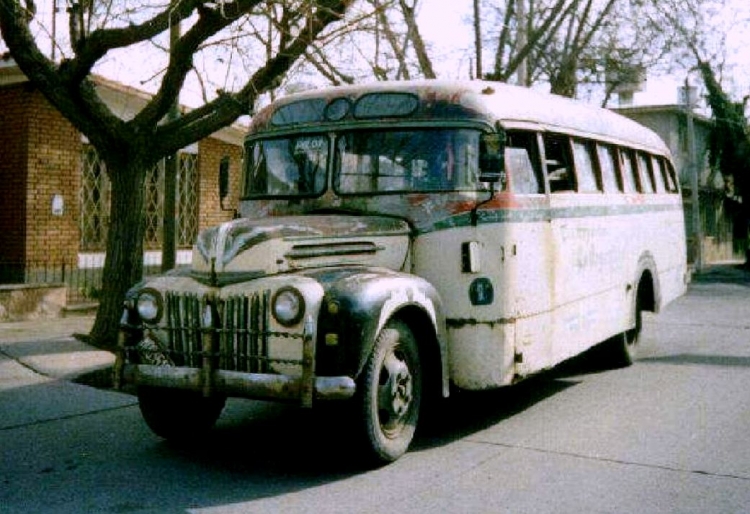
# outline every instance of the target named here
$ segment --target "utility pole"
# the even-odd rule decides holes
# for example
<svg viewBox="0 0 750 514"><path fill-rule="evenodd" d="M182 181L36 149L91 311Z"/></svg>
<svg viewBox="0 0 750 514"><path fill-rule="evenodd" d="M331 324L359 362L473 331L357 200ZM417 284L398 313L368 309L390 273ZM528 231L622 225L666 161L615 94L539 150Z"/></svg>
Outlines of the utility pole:
<svg viewBox="0 0 750 514"><path fill-rule="evenodd" d="M162 229L162 261L161 268L163 272L173 269L176 263L176 187L179 164L179 154L176 152L165 159L164 176L163 220ZM173 20L170 14L170 53L171 55L180 38L180 24L178 20ZM175 121L179 116L179 95L177 95L167 115L168 121ZM178 0L172 0L175 7Z"/></svg>
<svg viewBox="0 0 750 514"><path fill-rule="evenodd" d="M686 127L688 163L688 169L690 173L691 187L691 223L693 228L692 233L694 240L694 267L696 272L701 272L703 267L703 257L702 253L703 233L701 222L699 199L700 175L701 172L697 157L693 109L693 97L689 81L686 77L684 89L684 103L686 118Z"/></svg>

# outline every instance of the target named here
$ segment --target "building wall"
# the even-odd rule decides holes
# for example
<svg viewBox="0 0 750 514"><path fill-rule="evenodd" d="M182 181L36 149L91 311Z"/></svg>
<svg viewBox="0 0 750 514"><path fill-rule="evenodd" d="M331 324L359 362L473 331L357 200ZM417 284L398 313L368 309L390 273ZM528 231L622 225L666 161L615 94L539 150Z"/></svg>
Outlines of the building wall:
<svg viewBox="0 0 750 514"><path fill-rule="evenodd" d="M234 210L239 208L239 194L242 159L242 147L211 138L203 140L199 143L200 202L200 230L207 228L232 219ZM219 170L221 162L224 157L229 157L229 192L228 197L224 202L224 211L220 205L219 190Z"/></svg>
<svg viewBox="0 0 750 514"><path fill-rule="evenodd" d="M0 261L9 262L22 262L25 258L26 216L26 166L28 145L26 136L27 128L26 118L27 104L26 99L31 96L24 86L0 88L0 147L2 154L0 158L0 207ZM0 277L0 282L15 281L10 277Z"/></svg>
<svg viewBox="0 0 750 514"><path fill-rule="evenodd" d="M27 162L28 180L26 192L27 202L27 225L26 246L27 262L75 262L80 241L78 224L79 216L78 194L81 178L80 165L82 144L80 135L66 119L44 99L40 93L33 93L28 100L28 144L30 149ZM55 214L52 209L53 199L56 195L62 199L62 214Z"/></svg>
<svg viewBox="0 0 750 514"><path fill-rule="evenodd" d="M0 145L2 153L0 160L0 206L0 264L15 263L25 264L16 280L8 280L0 275L0 282L22 282L24 270L27 274L38 262L46 265L73 264L79 261L80 241L80 204L82 139L80 133L40 94L25 84L0 87ZM238 207L238 187L242 155L242 147L209 137L198 144L199 192L199 230L232 218L233 210ZM227 155L230 161L230 195L224 206L230 210L222 211L219 204L218 178L220 161ZM63 213L53 213L52 203L55 196L62 199Z"/></svg>

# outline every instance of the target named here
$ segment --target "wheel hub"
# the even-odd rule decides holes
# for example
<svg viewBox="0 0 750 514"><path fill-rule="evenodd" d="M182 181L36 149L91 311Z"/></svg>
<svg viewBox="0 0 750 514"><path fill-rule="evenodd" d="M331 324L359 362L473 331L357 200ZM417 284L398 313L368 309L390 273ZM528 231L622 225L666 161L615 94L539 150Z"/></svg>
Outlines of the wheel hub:
<svg viewBox="0 0 750 514"><path fill-rule="evenodd" d="M379 395L379 404L381 412L381 421L386 425L391 426L398 423L408 412L413 398L412 393L413 381L412 376L406 362L391 352L383 363L381 385ZM382 417L385 413L384 420Z"/></svg>

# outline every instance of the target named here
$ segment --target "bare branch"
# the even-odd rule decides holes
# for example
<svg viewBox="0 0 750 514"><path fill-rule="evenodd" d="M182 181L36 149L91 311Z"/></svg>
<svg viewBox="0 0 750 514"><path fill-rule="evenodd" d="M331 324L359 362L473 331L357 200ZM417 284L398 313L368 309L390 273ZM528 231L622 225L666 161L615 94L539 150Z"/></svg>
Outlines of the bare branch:
<svg viewBox="0 0 750 514"><path fill-rule="evenodd" d="M178 119L159 126L156 130L155 145L160 153L168 153L183 147L192 142L203 138L230 124L240 116L249 113L251 107L258 96L277 85L284 72L288 71L296 59L304 54L307 48L330 23L340 20L346 10L355 0L319 0L316 9L309 13L305 20L306 30L301 31L282 52L277 53L255 72L243 88L236 93L224 93L211 102L186 114Z"/></svg>

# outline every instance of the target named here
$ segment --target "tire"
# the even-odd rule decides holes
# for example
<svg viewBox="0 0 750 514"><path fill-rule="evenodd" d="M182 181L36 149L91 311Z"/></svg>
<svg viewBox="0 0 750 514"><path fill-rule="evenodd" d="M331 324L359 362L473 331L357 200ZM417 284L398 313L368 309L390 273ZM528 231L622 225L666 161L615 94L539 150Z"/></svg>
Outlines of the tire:
<svg viewBox="0 0 750 514"><path fill-rule="evenodd" d="M635 326L632 328L616 336L608 341L607 350L610 357L611 365L616 368L620 368L627 367L633 364L637 356L639 346L642 327L642 310L640 305L640 301L636 301L634 316L635 316Z"/></svg>
<svg viewBox="0 0 750 514"><path fill-rule="evenodd" d="M139 387L138 392L139 406L143 418L150 429L157 435L168 440L178 442L185 442L207 433L214 426L224 407L227 398L222 396L205 398L199 393L176 389L152 387Z"/></svg>
<svg viewBox="0 0 750 514"><path fill-rule="evenodd" d="M422 372L419 353L416 341L411 331L402 321L389 321L379 335L361 376L358 399L361 418L360 428L363 441L363 449L368 460L376 464L382 464L394 461L406 452L413 438L417 424L422 396Z"/></svg>

